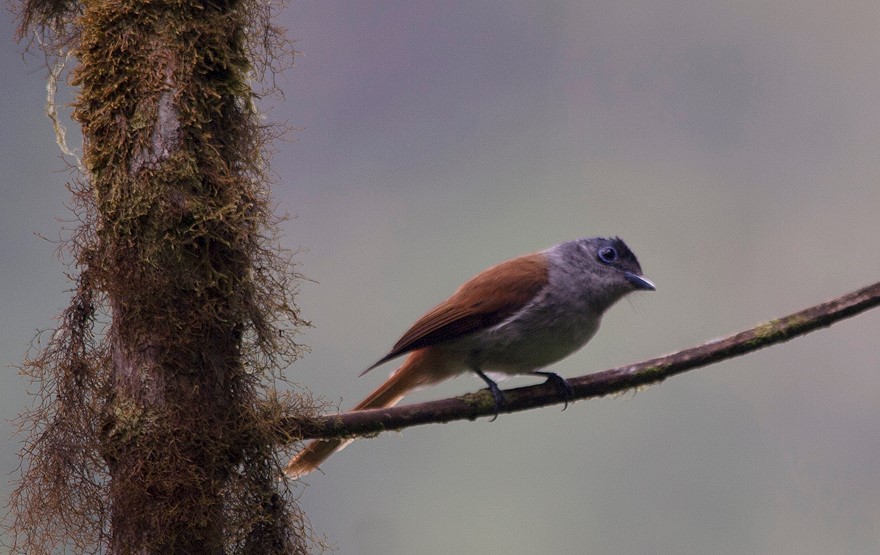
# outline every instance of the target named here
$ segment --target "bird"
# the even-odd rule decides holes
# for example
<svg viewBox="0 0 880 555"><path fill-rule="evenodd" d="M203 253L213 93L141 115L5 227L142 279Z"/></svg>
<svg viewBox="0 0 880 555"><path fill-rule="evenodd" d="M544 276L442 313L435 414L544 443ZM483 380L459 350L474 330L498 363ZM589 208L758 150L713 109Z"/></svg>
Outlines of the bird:
<svg viewBox="0 0 880 555"><path fill-rule="evenodd" d="M413 391L462 374L474 373L486 383L495 401L496 413L504 401L504 394L490 375L537 375L557 386L567 402L571 391L568 381L558 375L541 369L568 356L585 345L598 330L603 314L617 301L631 292L656 290L655 284L644 276L636 256L619 237L589 237L563 242L541 251L523 255L490 267L464 283L447 299L423 315L404 333L387 354L362 372L360 376L393 359L407 354L401 366L382 384L351 410L355 411L392 407ZM314 440L290 460L283 473L290 479L299 479L320 466L329 456L347 446L353 439L334 438Z"/></svg>

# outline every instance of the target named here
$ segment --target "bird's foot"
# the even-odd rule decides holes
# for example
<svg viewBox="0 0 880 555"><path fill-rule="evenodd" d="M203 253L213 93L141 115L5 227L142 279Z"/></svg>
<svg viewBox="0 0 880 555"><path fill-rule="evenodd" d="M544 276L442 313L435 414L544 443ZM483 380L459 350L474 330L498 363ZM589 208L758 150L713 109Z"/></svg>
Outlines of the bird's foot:
<svg viewBox="0 0 880 555"><path fill-rule="evenodd" d="M490 422L496 421L500 410L505 403L505 395L495 382L478 368L474 367L473 370L486 383L494 401L494 414Z"/></svg>
<svg viewBox="0 0 880 555"><path fill-rule="evenodd" d="M536 371L532 374L543 376L547 378L545 383L551 383L557 390L564 399L564 405L563 410L565 410L570 402L574 399L574 390L566 379L555 373L549 372Z"/></svg>

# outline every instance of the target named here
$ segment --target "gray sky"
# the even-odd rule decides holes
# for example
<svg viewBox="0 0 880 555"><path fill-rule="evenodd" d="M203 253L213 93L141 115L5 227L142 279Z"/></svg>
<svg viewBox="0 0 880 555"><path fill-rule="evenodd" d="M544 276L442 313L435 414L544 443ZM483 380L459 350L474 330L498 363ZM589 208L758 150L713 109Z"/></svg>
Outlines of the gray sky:
<svg viewBox="0 0 880 555"><path fill-rule="evenodd" d="M303 55L278 81L286 97L270 101L269 118L299 128L294 141L276 144L274 194L280 210L297 216L285 225L285 246L308 249L298 257L301 271L318 283L304 283L298 302L315 327L301 337L313 352L288 371L293 379L346 409L373 389L392 365L358 379L358 373L383 354L411 322L479 270L507 258L577 236L620 235L630 244L659 290L614 307L591 345L552 369L573 376L671 351L793 311L880 279L880 63L880 6L874 2L497 2L365 2L293 1L278 16ZM316 527L343 553L641 553L860 553L880 551L878 458L880 454L880 313L871 313L775 349L700 370L634 394L470 423L421 428L356 443L306 479L300 501ZM26 384L9 366L19 363L36 328L49 328L69 297L62 265L52 258L54 246L36 236L57 237L67 215L64 167L43 110L45 86L40 60L12 44L10 14L3 13L3 168L0 245L2 285L0 408L4 445L0 465L14 477L17 445L7 421L27 405ZM412 400L432 399L481 388L479 380L464 377L412 396Z"/></svg>

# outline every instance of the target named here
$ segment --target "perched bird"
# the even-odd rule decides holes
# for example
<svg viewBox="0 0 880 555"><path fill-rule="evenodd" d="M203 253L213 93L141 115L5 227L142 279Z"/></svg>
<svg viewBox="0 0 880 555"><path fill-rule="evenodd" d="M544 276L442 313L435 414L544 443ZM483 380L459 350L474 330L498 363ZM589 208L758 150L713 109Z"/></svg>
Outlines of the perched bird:
<svg viewBox="0 0 880 555"><path fill-rule="evenodd" d="M503 393L486 373L542 375L552 382L567 396L571 389L563 377L540 369L567 356L585 345L597 331L604 312L625 295L636 290L655 290L654 284L643 276L637 258L620 238L583 238L558 244L542 251L517 257L487 269L466 282L450 297L425 314L410 327L387 354L361 374L404 354L409 354L402 365L383 383L352 410L361 410L392 407L411 391L472 371L487 383L498 409L504 402ZM315 440L290 461L285 470L287 477L298 478L314 470L328 457L350 443L350 439Z"/></svg>

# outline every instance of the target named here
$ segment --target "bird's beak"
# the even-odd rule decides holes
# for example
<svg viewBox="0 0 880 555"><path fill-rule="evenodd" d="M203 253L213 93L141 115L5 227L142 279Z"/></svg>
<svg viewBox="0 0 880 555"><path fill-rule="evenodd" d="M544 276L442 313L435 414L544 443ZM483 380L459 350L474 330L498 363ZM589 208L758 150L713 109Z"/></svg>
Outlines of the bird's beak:
<svg viewBox="0 0 880 555"><path fill-rule="evenodd" d="M652 291L657 289L653 282L642 276L631 272L624 272L625 278L633 285L635 289L644 290L648 290Z"/></svg>

